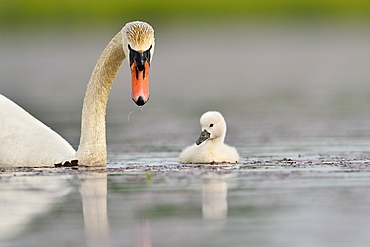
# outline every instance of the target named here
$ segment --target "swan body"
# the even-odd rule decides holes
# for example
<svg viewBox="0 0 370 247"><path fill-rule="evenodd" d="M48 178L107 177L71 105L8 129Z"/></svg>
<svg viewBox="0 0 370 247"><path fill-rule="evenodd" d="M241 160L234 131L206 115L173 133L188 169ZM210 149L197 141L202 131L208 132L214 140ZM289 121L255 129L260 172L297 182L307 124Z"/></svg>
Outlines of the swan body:
<svg viewBox="0 0 370 247"><path fill-rule="evenodd" d="M67 157L72 156L75 152L71 145L59 135L51 129L35 118L19 106L2 95L0 95L0 127L0 166L37 166L48 163L53 164L61 161Z"/></svg>
<svg viewBox="0 0 370 247"><path fill-rule="evenodd" d="M29 167L52 166L57 163L62 163L73 160L77 160L79 165L90 166L105 166L107 162L106 143L105 116L108 97L114 79L123 60L127 57L132 76L132 98L138 106L143 106L149 98L149 69L151 60L154 53L154 29L146 22L134 21L126 24L123 28L109 43L102 53L94 69L86 90L82 111L80 144L76 152L69 143L55 132L35 118L19 106L4 96L0 95L0 167Z"/></svg>
<svg viewBox="0 0 370 247"><path fill-rule="evenodd" d="M200 136L196 143L188 147L183 150L179 157L179 163L206 163L221 162L234 163L239 161L239 155L236 149L226 144L224 144L224 140L226 135L226 123L223 117L220 112L214 111L208 111L201 116L200 121L202 131Z"/></svg>

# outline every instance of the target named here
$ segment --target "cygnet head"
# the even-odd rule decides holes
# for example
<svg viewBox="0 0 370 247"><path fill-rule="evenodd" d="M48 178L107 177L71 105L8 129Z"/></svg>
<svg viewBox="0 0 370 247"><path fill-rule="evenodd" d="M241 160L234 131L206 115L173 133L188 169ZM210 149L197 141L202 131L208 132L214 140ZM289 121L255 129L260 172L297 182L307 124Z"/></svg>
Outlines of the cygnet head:
<svg viewBox="0 0 370 247"><path fill-rule="evenodd" d="M154 52L154 29L147 23L139 21L133 21L135 22L130 22L125 25L122 30L122 40L124 52L129 63L131 69L132 79L132 98L138 106L142 106L148 101L149 97L149 71L150 65Z"/></svg>
<svg viewBox="0 0 370 247"><path fill-rule="evenodd" d="M201 129L202 130L201 134L199 138L196 142L197 145L199 145L205 141L208 140L213 140L217 138L222 142L223 142L225 137L227 128L226 127L226 123L223 117L220 112L214 111L208 111L202 115L200 119Z"/></svg>

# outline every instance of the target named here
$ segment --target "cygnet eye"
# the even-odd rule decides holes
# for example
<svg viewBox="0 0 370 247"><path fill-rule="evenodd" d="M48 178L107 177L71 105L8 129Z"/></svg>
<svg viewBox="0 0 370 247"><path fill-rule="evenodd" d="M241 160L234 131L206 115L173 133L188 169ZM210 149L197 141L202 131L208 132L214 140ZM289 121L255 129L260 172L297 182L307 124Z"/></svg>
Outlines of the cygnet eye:
<svg viewBox="0 0 370 247"><path fill-rule="evenodd" d="M214 125L212 122L209 127L213 127Z"/></svg>

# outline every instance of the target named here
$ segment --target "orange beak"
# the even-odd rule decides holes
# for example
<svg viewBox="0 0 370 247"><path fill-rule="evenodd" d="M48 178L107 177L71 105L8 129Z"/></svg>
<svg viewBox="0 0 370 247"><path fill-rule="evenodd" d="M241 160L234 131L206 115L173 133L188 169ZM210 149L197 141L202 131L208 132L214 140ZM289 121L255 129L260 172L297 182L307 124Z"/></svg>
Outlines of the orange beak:
<svg viewBox="0 0 370 247"><path fill-rule="evenodd" d="M139 70L139 69L135 60L131 65L132 85L132 98L135 103L139 106L143 106L149 99L149 70L150 66L147 60L144 63L143 70Z"/></svg>

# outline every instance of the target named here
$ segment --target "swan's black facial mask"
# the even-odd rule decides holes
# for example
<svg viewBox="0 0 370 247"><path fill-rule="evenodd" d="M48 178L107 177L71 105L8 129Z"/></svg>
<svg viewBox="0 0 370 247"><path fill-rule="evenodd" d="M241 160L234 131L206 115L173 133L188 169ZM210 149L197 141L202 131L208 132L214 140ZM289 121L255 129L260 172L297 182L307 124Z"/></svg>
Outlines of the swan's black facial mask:
<svg viewBox="0 0 370 247"><path fill-rule="evenodd" d="M202 131L200 136L196 142L197 145L199 145L208 139L209 139L210 135L210 133L206 130L204 130Z"/></svg>
<svg viewBox="0 0 370 247"><path fill-rule="evenodd" d="M136 67L137 71L141 71L145 70L145 62L149 62L148 63L150 67L150 58L151 56L150 51L152 48L152 46L147 50L143 52L139 52L135 50L132 49L130 45L128 45L130 58L130 68L135 61L136 61Z"/></svg>

